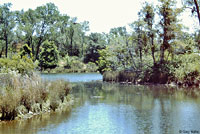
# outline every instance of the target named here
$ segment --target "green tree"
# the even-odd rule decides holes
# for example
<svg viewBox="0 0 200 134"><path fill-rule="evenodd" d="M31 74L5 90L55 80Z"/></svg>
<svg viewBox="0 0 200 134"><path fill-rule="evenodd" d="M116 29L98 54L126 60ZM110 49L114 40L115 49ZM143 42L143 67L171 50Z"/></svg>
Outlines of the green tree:
<svg viewBox="0 0 200 134"><path fill-rule="evenodd" d="M161 18L160 23L159 23L161 28L160 32L160 36L162 39L162 43L160 47L160 63L161 65L164 61L165 50L169 49L170 47L170 42L171 42L176 38L176 34L175 33L178 21L177 17L181 12L182 10L178 8L175 8L176 2L173 0L160 0L158 1L162 4L158 7L159 11L159 14Z"/></svg>
<svg viewBox="0 0 200 134"><path fill-rule="evenodd" d="M113 57L111 59L114 61L111 63L115 64L116 67L111 67L113 68L117 68L121 70L122 69L133 68L134 70L136 69L135 60L133 56L134 50L133 43L131 42L132 38L128 33L126 30L126 27L116 27L118 28L113 28L111 29L108 38L109 36L108 48L110 52L110 55L112 52ZM115 57L117 58L114 58Z"/></svg>
<svg viewBox="0 0 200 134"><path fill-rule="evenodd" d="M92 62L96 63L96 62L98 59L100 55L99 54L99 50L103 49L105 48L105 44L106 44L102 34L98 33L91 33L89 37L89 43L87 47L87 50L85 55L84 60L85 63Z"/></svg>
<svg viewBox="0 0 200 134"><path fill-rule="evenodd" d="M154 41L155 35L155 29L153 27L154 24L155 10L152 4L150 4L146 2L144 7L143 8L141 12L142 17L143 15L143 20L145 21L147 26L146 27L145 29L148 37L149 42L151 45L151 54L153 59L154 65L156 64L155 55L155 45Z"/></svg>
<svg viewBox="0 0 200 134"><path fill-rule="evenodd" d="M4 41L5 43L5 54L7 58L8 54L8 45L11 40L11 37L13 33L12 32L12 31L15 26L15 21L14 14L11 10L10 12L11 3L5 3L7 4L0 5L0 39ZM3 46L2 48L4 48Z"/></svg>
<svg viewBox="0 0 200 134"><path fill-rule="evenodd" d="M83 23L84 24L78 23L76 22L77 18L72 18L70 22L70 27L68 29L68 36L69 40L68 51L69 49L68 54L71 56L82 56L83 54L83 46L85 38L84 39L85 35L84 37L86 30L87 32L87 25Z"/></svg>
<svg viewBox="0 0 200 134"><path fill-rule="evenodd" d="M134 43L136 43L135 47L135 51L136 55L139 55L140 61L139 65L140 69L141 69L143 65L142 66L143 62L143 50L144 52L146 45L147 47L147 38L146 34L144 30L144 26L145 24L143 20L142 20L140 16L140 12L138 14L139 16L139 20L136 21L131 24L130 25L132 29L133 29L135 33L133 35L132 39Z"/></svg>
<svg viewBox="0 0 200 134"><path fill-rule="evenodd" d="M58 19L58 21L52 29L53 32L52 33L50 36L50 39L54 41L56 44L58 48L59 54L63 57L68 54L68 49L69 39L68 32L70 25L70 18L69 16L64 14L65 15L60 15Z"/></svg>
<svg viewBox="0 0 200 134"><path fill-rule="evenodd" d="M34 38L34 34L36 31L36 21L37 23L36 12L34 10L30 9L25 12L22 10L23 11L18 11L16 12L17 20L17 25L18 23L17 31L16 31L18 35L17 35L20 40L24 42L25 41L30 48L31 46L32 52L30 53L35 54Z"/></svg>
<svg viewBox="0 0 200 134"><path fill-rule="evenodd" d="M41 44L48 38L48 36L52 34L51 32L52 27L54 27L54 25L58 20L59 12L57 7L52 3L47 3L46 5L37 7L35 11L36 13L37 20L36 29L36 35L37 39L36 44L37 42L36 50L35 59L39 58L38 57L38 56L40 49Z"/></svg>
<svg viewBox="0 0 200 134"><path fill-rule="evenodd" d="M112 71L112 68L111 68L113 61L110 61L109 58L111 55L109 52L109 51L106 47L105 49L97 50L99 51L99 55L100 55L98 60L97 63L98 67L98 71L102 74L107 71Z"/></svg>
<svg viewBox="0 0 200 134"><path fill-rule="evenodd" d="M57 66L59 57L59 54L56 46L53 42L45 41L42 45L40 49L41 49L41 51L39 57L39 64L41 67L41 69L54 68Z"/></svg>

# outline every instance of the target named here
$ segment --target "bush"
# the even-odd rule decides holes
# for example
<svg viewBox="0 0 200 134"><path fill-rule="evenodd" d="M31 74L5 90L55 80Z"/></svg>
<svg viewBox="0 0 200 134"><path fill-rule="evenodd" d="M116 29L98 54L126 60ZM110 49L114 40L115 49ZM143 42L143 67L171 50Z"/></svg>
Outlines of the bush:
<svg viewBox="0 0 200 134"><path fill-rule="evenodd" d="M195 81L200 81L200 56L197 54L193 53L191 54L179 55L175 57L175 61L176 59L177 63L179 63L177 67L174 69L174 73L175 81L185 83L188 85L193 85Z"/></svg>
<svg viewBox="0 0 200 134"><path fill-rule="evenodd" d="M64 69L69 69L64 71L66 72L85 72L86 70L86 66L87 68L86 64L83 63L79 57L73 56L71 57L67 55L65 58L65 62L66 62L64 67L66 68Z"/></svg>
<svg viewBox="0 0 200 134"><path fill-rule="evenodd" d="M112 70L111 65L112 65L112 61L111 61L107 58L110 57L110 53L109 53L107 48L105 49L99 50L100 57L98 59L97 63L98 67L98 71L103 74L104 72L111 71Z"/></svg>
<svg viewBox="0 0 200 134"><path fill-rule="evenodd" d="M22 47L21 52L20 50L20 55L21 57L25 56L29 56L27 57L31 58L33 57L32 53L32 49L27 45L29 44L24 44Z"/></svg>
<svg viewBox="0 0 200 134"><path fill-rule="evenodd" d="M87 72L97 72L98 67L97 66L96 64L92 62L87 62L89 63L85 65L87 65L87 70L86 68Z"/></svg>
<svg viewBox="0 0 200 134"><path fill-rule="evenodd" d="M39 64L42 70L44 69L51 68L55 68L57 66L59 57L58 51L56 45L52 42L45 41L42 45L41 47L41 51L39 55Z"/></svg>
<svg viewBox="0 0 200 134"><path fill-rule="evenodd" d="M59 61L59 66L55 67L57 68L51 69L47 69L43 72L46 73L72 73L79 72L77 73L86 72L97 72L98 67L97 67L95 63L90 62L87 64L83 63L81 58L80 58L76 56L70 56L66 55L64 58Z"/></svg>
<svg viewBox="0 0 200 134"><path fill-rule="evenodd" d="M0 72L5 73L9 72L9 70L14 71L16 71L22 74L31 74L35 68L37 66L33 63L32 59L28 58L27 56L23 56L22 58L18 55L14 55L14 56L9 59L10 58L0 58L0 70L1 68Z"/></svg>

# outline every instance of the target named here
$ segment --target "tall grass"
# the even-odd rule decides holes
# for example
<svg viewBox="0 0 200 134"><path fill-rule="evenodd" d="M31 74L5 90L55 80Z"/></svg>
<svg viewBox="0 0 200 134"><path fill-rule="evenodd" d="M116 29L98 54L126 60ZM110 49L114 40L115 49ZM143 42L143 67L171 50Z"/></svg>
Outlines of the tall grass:
<svg viewBox="0 0 200 134"><path fill-rule="evenodd" d="M12 72L1 74L0 75L0 119L3 120L11 120L15 119L18 115L22 114L38 112L42 112L42 111L51 109L52 110L56 110L61 103L64 102L66 96L68 95L71 88L69 82L62 81L60 80L52 82L46 81L42 81L39 75L38 75L34 73L30 76L26 75L22 75L17 73L13 71L10 71Z"/></svg>
<svg viewBox="0 0 200 134"><path fill-rule="evenodd" d="M128 82L135 83L135 81L137 78L138 77L136 72L126 71L115 71L111 72L112 71L108 72L104 72L103 75L103 81L112 82Z"/></svg>

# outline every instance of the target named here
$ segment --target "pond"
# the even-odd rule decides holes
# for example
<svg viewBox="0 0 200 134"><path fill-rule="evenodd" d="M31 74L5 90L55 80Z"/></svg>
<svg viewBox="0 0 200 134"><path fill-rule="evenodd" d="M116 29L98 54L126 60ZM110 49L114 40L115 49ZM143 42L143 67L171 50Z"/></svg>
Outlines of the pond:
<svg viewBox="0 0 200 134"><path fill-rule="evenodd" d="M100 82L92 82L86 81L88 82L82 82L74 83L72 93L75 99L74 107L58 113L50 113L42 115L23 121L13 121L1 124L0 125L0 134L30 134L34 133L39 134L174 134L187 133L192 134L192 132L199 134L200 132L200 91L197 89L185 89L174 87L170 87L163 85L140 86L128 85L112 84Z"/></svg>
<svg viewBox="0 0 200 134"><path fill-rule="evenodd" d="M60 79L72 82L85 82L94 81L101 80L103 79L101 74L97 73L69 73L67 74L41 74L41 77L46 80L56 80Z"/></svg>

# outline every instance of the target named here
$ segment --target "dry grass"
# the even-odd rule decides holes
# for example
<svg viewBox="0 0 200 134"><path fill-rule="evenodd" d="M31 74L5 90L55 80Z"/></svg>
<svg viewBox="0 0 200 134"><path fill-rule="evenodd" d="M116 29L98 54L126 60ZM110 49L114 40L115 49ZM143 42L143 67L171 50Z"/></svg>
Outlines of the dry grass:
<svg viewBox="0 0 200 134"><path fill-rule="evenodd" d="M114 82L130 82L135 83L135 78L136 80L137 76L135 72L125 71L117 71L113 72L104 72L103 77L103 81Z"/></svg>
<svg viewBox="0 0 200 134"><path fill-rule="evenodd" d="M20 74L14 73L10 73L6 74L0 74L0 84L1 82L0 89L0 119L3 120L12 120L20 114L25 112L22 111L32 112L32 113L41 111L44 109L50 109L54 110L63 102L65 97L68 95L71 88L69 82L61 81L47 82L49 81L42 81L39 75L34 74L31 76L26 76L28 75L21 76ZM50 101L50 105L48 105L44 106L45 103Z"/></svg>

